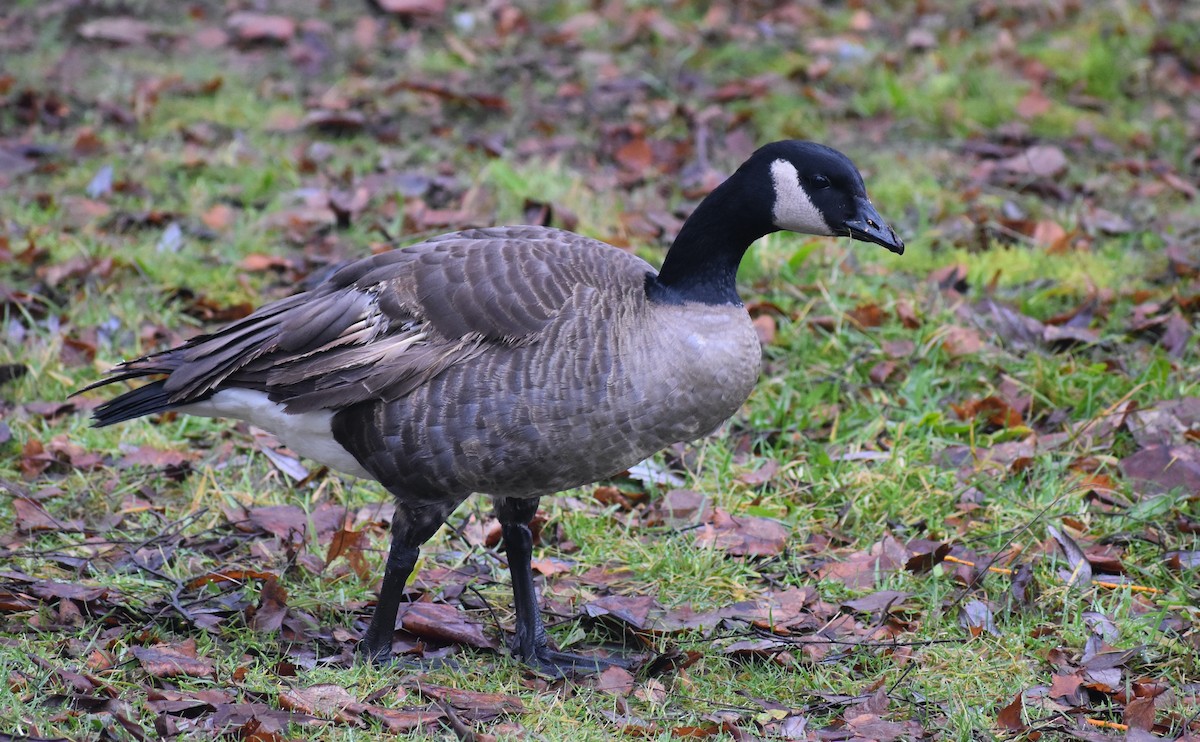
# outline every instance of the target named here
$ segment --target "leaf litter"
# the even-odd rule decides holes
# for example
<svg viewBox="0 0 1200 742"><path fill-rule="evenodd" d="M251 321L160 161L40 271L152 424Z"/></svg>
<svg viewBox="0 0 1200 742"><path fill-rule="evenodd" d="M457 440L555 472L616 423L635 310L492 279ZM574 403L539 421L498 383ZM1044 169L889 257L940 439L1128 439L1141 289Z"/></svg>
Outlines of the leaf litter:
<svg viewBox="0 0 1200 742"><path fill-rule="evenodd" d="M727 491L691 491L680 466L652 464L578 502L594 517L611 517L641 540L670 539L753 572L752 589L705 608L665 590L650 598L615 564L592 565L551 518L537 563L552 611L618 643L635 661L589 681L620 703L599 713L612 733L812 739L919 739L938 727L944 709L912 696L907 674L939 640L984 648L1032 614L1056 649L1024 656L1044 682L995 699L994 727L1034 735L1139 732L1181 739L1197 731L1173 699L1195 699L1196 685L1166 681L1175 660L1157 665L1119 617L1091 609L1105 590L1125 590L1132 615L1157 617L1158 641L1196 648L1195 614L1177 606L1194 598L1200 427L1195 392L1105 400L1100 411L1016 369L1021 363L1072 366L1076 375L1160 373L1186 375L1195 369L1194 328L1200 303L1189 162L1157 155L1143 131L1116 142L1087 119L1061 138L1036 133L1055 112L1105 110L1092 78L1068 86L1024 47L1029 38L1070 21L1057 5L1039 23L1000 7L931 20L858 7L841 22L802 4L747 13L718 3L693 22L664 9L597 8L554 19L502 2L485 14L449 11L443 2L392 0L314 20L286 3L266 12L192 10L190 20L99 11L76 19L57 74L34 84L0 74L0 186L60 219L51 227L0 217L5 342L28 352L0 364L0 444L13 461L0 484L10 505L2 546L38 570L0 572L4 642L23 641L31 629L62 638L85 626L99 638L88 647L74 639L33 665L63 691L59 705L141 729L105 679L132 665L159 736L196 732L272 740L327 725L484 736L520 723L530 706L517 697L398 679L375 693L302 678L319 665L348 668L369 602L362 597L309 613L301 578L369 587L378 576L390 507L334 504L322 475L271 440L237 428L230 438L189 435L187 444L127 444L99 454L60 433L98 400L15 399L10 390L114 357L114 331L58 310L144 276L138 261L45 248L52 230L120 248L141 239L165 262L254 228L254 250L228 263L240 280L278 297L381 241L349 237L372 224L407 236L492 222L496 197L456 174L447 146L518 163L554 161L587 175L588 188L630 196L613 244L646 246L670 238L684 213L649 185L677 178L696 199L720 181L715 151L742 157L763 134L752 111L787 89L876 142L889 141L898 116L857 112L845 83L863 63L904 71L910 58L941 61L943 37L994 30L995 60L1025 83L1009 122L969 127L953 177L962 202L928 211L932 248L955 251L916 288L799 309L776 294L751 305L767 357L792 342L790 324L879 339L858 386L837 368L844 391L905 407L904 389L932 357L970 378L932 401L946 412L928 438L937 455L922 488L953 482L952 512L941 524L900 517L869 538L845 530L841 515L819 528L779 502L815 488L789 461L741 459L731 490L753 493L736 508ZM269 203L243 183L210 202L168 203L130 152L128 137L175 106L219 96L242 83L279 103L262 125L293 147L297 182ZM494 520L463 523L464 553L434 554L410 589L394 644L407 659L443 659L468 646L486 663L503 643L494 609L476 590L502 580ZM1147 285L1079 291L1032 282L1027 295L988 283L964 257L1020 249L1079 261L1132 234L1166 241ZM742 696L749 708L678 718L653 711L702 672L705 654L745 665L845 667L856 692ZM646 80L659 44L685 45L691 37L741 45L795 38L794 70L734 76L703 68L679 73L669 98ZM318 495L311 505L255 505L233 496L172 522L179 485L207 481L209 468L244 468L251 454L271 462L266 484ZM248 168L272 156L241 131L203 117L178 126L179 151L149 152L196 174L233 160ZM77 66L149 52L219 57L221 77L147 73L122 93L102 94L71 77ZM1197 121L1188 56L1171 33L1154 33L1142 69L1164 117ZM889 432L859 449L840 444L846 402L813 409L813 426L774 434L808 436L830 460L865 473L897 459ZM1061 476L1061 504L1004 544L976 537L1002 494L1050 487ZM222 626L233 624L279 640L271 665L294 682L267 693L244 682L246 657L230 672ZM185 281L155 287L163 299L205 326L245 316L255 304ZM463 62L454 72L398 74L381 59L432 43ZM555 195L523 198L530 221L571 228L580 215ZM36 14L20 14L6 26L6 51L34 48ZM178 341L182 329L150 320L131 332L144 349ZM347 166L341 145L360 141L381 149L371 166ZM518 72L535 59L556 91L539 99ZM396 155L400 141L420 137L431 150L418 166ZM74 505L79 485L108 499L110 513ZM931 638L920 632L940 612L960 634ZM71 157L86 169L69 189L56 179ZM953 591L938 606L919 588L944 579ZM895 57L878 57L874 41L894 36ZM581 132L561 123L586 113L597 123ZM144 581L137 590L102 578L110 573ZM1159 567L1177 582L1143 586ZM863 666L886 663L889 683ZM188 678L218 685L184 691Z"/></svg>

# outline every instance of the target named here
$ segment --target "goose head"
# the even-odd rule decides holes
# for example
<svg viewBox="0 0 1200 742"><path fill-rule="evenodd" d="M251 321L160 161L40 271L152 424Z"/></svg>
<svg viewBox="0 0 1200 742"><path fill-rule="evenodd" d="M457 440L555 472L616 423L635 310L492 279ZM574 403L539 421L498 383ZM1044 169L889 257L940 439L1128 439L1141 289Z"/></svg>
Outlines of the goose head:
<svg viewBox="0 0 1200 742"><path fill-rule="evenodd" d="M843 236L880 245L897 254L904 254L904 243L879 214L867 195L862 176L849 158L830 147L807 141L781 141L762 148L745 164L758 172L753 176L771 181L773 195L770 221L774 229L814 235Z"/></svg>
<svg viewBox="0 0 1200 742"><path fill-rule="evenodd" d="M879 245L901 255L905 244L879 214L868 197L862 177L850 159L834 149L813 142L785 140L763 146L703 200L682 227L658 274L647 277L646 288L649 298L666 303L699 302L709 304L741 304L736 289L736 270L750 244L768 233L783 231L826 236L845 236Z"/></svg>

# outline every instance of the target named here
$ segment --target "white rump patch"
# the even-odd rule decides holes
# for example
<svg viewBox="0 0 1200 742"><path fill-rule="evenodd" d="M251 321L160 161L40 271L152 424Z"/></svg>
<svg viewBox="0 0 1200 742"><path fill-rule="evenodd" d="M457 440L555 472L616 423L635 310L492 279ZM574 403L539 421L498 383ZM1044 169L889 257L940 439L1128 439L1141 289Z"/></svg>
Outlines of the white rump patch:
<svg viewBox="0 0 1200 742"><path fill-rule="evenodd" d="M833 232L800 183L798 173L794 165L785 159L778 159L772 162L771 168L775 197L773 208L773 221L776 227L794 232L817 235L832 236Z"/></svg>
<svg viewBox="0 0 1200 742"><path fill-rule="evenodd" d="M353 456L335 440L331 428L333 411L319 410L294 414L285 413L283 404L271 401L266 393L247 389L233 388L219 391L205 401L177 408L180 412L207 417L228 417L243 420L275 435L289 448L302 456L341 472L364 478L372 478Z"/></svg>

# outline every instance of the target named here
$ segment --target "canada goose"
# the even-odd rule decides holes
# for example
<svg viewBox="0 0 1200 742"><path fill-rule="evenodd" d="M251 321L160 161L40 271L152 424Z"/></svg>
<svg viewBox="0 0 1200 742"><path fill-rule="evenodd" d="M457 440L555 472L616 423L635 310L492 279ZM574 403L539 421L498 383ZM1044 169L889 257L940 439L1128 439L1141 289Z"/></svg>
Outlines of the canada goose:
<svg viewBox="0 0 1200 742"><path fill-rule="evenodd" d="M846 156L824 145L784 140L762 147L700 204L683 226L660 271L627 252L578 234L531 225L461 231L356 261L307 292L265 305L244 319L165 351L122 363L89 388L141 377L161 377L97 407L93 423L103 426L162 411L241 419L272 432L292 450L342 472L378 481L397 499L390 550L375 612L359 652L377 663L390 658L399 603L421 547L471 492L492 495L508 556L517 617L512 651L533 667L555 675L604 663L550 649L538 609L531 567L531 522L541 497L617 474L670 444L695 439L713 430L745 403L760 371L761 351L755 331L736 291L735 274L745 251L757 238L779 230L871 241L901 255L905 245L871 205L858 170Z"/></svg>

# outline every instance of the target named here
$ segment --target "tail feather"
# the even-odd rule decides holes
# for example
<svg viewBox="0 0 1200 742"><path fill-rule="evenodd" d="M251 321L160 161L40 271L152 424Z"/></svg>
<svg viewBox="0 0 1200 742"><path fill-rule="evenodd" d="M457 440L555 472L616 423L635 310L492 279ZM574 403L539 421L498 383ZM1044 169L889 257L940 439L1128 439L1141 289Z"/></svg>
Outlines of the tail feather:
<svg viewBox="0 0 1200 742"><path fill-rule="evenodd" d="M103 427L147 415L166 411L178 405L170 401L169 396L164 389L165 380L160 379L122 394L95 408L93 412L93 427Z"/></svg>

